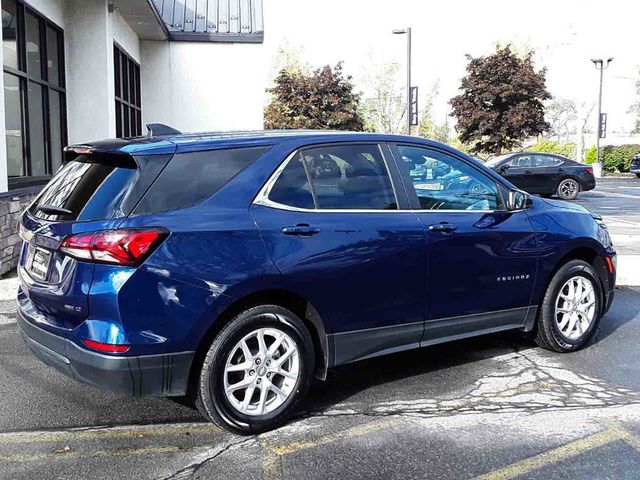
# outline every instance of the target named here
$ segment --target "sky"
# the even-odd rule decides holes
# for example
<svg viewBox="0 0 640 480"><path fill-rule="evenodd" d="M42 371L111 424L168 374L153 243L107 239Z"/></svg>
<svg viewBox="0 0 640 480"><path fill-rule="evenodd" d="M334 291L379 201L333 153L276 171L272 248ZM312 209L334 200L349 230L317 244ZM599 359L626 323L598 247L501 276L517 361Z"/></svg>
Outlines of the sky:
<svg viewBox="0 0 640 480"><path fill-rule="evenodd" d="M392 29L412 27L412 83L427 92L437 83L439 93L434 102L433 113L435 121L442 123L449 112L448 100L456 94L467 63L465 55L479 56L491 53L497 44L511 43L518 49L534 49L537 68L547 68L547 88L556 99L569 99L588 106L597 101L599 75L589 59L615 57L604 76L603 111L608 113L608 128L611 133L631 130L634 121L627 111L636 99L634 85L640 74L640 0L510 0L448 0L442 1L420 0L265 0L265 53L275 58L279 47L287 44L297 49L304 60L315 67L344 61L344 70L353 76L357 88L366 95L364 78L384 64L398 62L403 75L405 70L406 46L405 35L392 35Z"/></svg>

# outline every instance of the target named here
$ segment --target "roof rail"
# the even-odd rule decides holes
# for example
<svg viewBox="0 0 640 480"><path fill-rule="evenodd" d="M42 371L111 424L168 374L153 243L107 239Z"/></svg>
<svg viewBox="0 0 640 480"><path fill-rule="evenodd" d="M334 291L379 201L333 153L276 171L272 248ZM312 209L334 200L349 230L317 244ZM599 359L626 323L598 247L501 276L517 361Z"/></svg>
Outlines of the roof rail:
<svg viewBox="0 0 640 480"><path fill-rule="evenodd" d="M178 135L182 133L174 128L161 123L151 123L146 125L148 131L147 136L152 137L156 136L173 135Z"/></svg>

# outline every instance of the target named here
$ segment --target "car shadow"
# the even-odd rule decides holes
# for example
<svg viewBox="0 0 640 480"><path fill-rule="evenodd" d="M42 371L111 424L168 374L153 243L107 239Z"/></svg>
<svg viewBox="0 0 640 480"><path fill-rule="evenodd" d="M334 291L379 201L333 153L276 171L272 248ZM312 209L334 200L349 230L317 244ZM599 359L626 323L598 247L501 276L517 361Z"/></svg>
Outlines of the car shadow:
<svg viewBox="0 0 640 480"><path fill-rule="evenodd" d="M311 394L307 397L305 411L300 413L303 416L329 410L336 405L346 402L352 397L360 394L367 395L366 391L372 388L409 380L414 378L413 387L419 389L422 396L427 398L434 394L441 396L455 393L477 379L472 372L460 369L453 375L447 370L486 359L497 357L511 352L515 353L539 348L533 342L530 337L517 331L482 336L370 359L338 367L330 371L326 382L317 382L313 385ZM595 334L587 348L595 345L612 335L621 327L639 317L635 305L640 304L640 290L627 288L616 289L617 300L601 322ZM394 393L388 391L381 394L385 396L385 400ZM381 400L373 397L372 402ZM431 384L438 381L438 385Z"/></svg>
<svg viewBox="0 0 640 480"><path fill-rule="evenodd" d="M636 288L621 287L617 287L614 300L610 310L601 320L594 336L590 343L591 345L596 344L604 340L613 334L620 328L635 319L640 319L637 306L640 305L640 289Z"/></svg>
<svg viewBox="0 0 640 480"><path fill-rule="evenodd" d="M509 332L482 336L448 343L374 358L349 364L330 370L326 381L313 383L311 394L307 397L305 411L300 413L303 416L329 410L334 406L346 402L349 398L362 393L371 388L408 380L424 376L424 383L412 383L415 387L424 391L423 395L430 396L436 389L439 396L452 393L467 385L464 378L470 372L455 374L455 384L443 385L440 381L447 370L486 359L533 348L537 348L526 336L519 332ZM447 372L447 381L451 375ZM429 384L436 381L437 385Z"/></svg>

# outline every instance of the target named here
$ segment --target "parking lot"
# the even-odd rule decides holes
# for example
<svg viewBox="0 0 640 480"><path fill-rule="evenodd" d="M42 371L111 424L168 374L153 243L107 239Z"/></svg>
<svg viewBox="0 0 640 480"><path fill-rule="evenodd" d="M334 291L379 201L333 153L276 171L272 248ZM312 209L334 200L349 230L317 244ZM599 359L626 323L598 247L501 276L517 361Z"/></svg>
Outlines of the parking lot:
<svg viewBox="0 0 640 480"><path fill-rule="evenodd" d="M516 333L488 336L352 364L332 371L327 382L315 384L305 407L289 425L261 436L243 437L224 432L203 422L195 410L169 399L118 397L72 381L38 362L23 345L16 324L9 279L0 292L0 478L292 478L472 478L495 479L524 478L640 478L640 287L622 287L589 348L563 356L536 348ZM596 191L583 193L578 203L605 217L619 252L619 268L640 256L640 178L601 180Z"/></svg>

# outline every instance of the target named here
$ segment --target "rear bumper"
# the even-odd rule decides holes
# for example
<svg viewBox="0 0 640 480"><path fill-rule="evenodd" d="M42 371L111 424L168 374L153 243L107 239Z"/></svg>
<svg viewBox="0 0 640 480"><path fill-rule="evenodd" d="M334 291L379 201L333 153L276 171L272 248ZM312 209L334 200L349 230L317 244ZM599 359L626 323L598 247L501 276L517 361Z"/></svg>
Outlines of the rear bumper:
<svg viewBox="0 0 640 480"><path fill-rule="evenodd" d="M596 177L590 176L585 179L581 179L581 191L585 191L592 190L596 187L596 182L595 178Z"/></svg>
<svg viewBox="0 0 640 480"><path fill-rule="evenodd" d="M72 341L53 334L33 324L19 308L17 321L25 343L39 360L76 380L102 389L121 394L137 396L149 395L158 396L173 396L184 395L187 390L189 375L195 352L182 352L169 354L119 357L100 354L81 348Z"/></svg>

